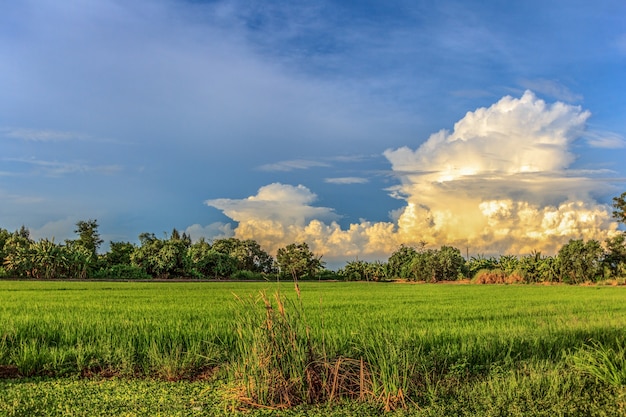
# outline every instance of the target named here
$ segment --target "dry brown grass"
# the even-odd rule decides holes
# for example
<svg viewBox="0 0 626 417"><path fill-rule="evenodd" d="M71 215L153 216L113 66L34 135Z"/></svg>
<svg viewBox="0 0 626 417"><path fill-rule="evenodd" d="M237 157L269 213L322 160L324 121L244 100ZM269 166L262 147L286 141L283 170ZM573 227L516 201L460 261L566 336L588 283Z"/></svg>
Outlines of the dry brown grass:
<svg viewBox="0 0 626 417"><path fill-rule="evenodd" d="M523 283L524 279L521 275L517 273L513 273L508 275L502 270L498 269L490 270L484 269L477 272L471 282L475 284L510 284Z"/></svg>

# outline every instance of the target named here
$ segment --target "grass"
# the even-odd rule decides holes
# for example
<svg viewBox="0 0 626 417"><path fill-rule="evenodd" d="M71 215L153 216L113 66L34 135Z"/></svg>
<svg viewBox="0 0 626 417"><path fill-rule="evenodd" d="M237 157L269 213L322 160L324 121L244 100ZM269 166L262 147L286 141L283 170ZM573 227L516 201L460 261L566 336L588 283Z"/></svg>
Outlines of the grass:
<svg viewBox="0 0 626 417"><path fill-rule="evenodd" d="M367 283L301 283L300 299L291 285L271 283L178 283L26 282L0 281L0 377L0 415L224 415L247 407L252 415L297 415L375 415L386 412L395 415L623 415L626 324L626 291L623 287L418 285ZM100 414L93 410L121 408L115 412ZM120 396L130 405L125 410L116 399ZM63 414L63 404L70 404L71 413ZM81 405L71 399L85 397ZM144 392L142 396L132 397L132 392Z"/></svg>

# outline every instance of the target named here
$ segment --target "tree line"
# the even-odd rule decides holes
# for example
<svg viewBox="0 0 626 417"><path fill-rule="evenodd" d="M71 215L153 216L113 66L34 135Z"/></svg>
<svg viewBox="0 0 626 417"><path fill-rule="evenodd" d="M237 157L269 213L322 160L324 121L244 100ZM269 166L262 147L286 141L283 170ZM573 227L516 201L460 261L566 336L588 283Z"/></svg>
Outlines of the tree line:
<svg viewBox="0 0 626 417"><path fill-rule="evenodd" d="M328 279L381 281L399 279L414 281L437 282L470 279L478 283L558 282L575 284L608 280L626 280L626 234L621 232L601 243L595 240L570 240L553 256L544 256L539 251L523 256L502 255L498 257L475 256L469 259L464 258L459 249L449 246L431 249L423 243L416 246L401 245L386 261L369 262L360 260L351 261L337 271L328 271L322 259L311 251L306 243L292 243L278 250L275 258L263 250L256 241L233 238L218 239L210 242L202 238L194 243L186 233L173 229L169 236L159 239L152 233L139 234L139 245L129 242L111 242L107 253L97 253L102 243L96 219L76 222L76 239L57 243L52 239L33 240L28 229L24 226L13 232L0 228L0 277L44 279L164 279L181 278L204 279L259 279L268 280L283 277L295 279ZM614 199L614 218L626 225L626 192Z"/></svg>
<svg viewBox="0 0 626 417"><path fill-rule="evenodd" d="M139 245L129 242L110 242L109 250L99 255L98 250L103 242L100 237L97 219L76 222L76 239L57 243L52 239L33 240L28 229L24 226L12 233L0 227L0 277L44 279L84 279L88 278L103 279L167 279L178 278L215 279L268 279L280 275L303 279L324 276L324 262L310 250L306 243L291 244L279 249L275 259L262 249L256 241L232 238L220 239L210 242L203 239L193 242L186 233L173 229L170 235L161 239L150 233L139 234Z"/></svg>

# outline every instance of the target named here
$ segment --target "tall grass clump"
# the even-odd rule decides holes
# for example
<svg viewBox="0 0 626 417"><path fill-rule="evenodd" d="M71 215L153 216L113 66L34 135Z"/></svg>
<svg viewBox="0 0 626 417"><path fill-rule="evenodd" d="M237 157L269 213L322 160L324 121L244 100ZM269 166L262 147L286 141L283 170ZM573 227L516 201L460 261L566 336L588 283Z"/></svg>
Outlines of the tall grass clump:
<svg viewBox="0 0 626 417"><path fill-rule="evenodd" d="M324 347L324 343L314 340L301 302L297 303L284 297L278 291L270 298L263 290L258 297L241 298L237 297L236 328L237 337L234 362L234 379L242 391L237 400L249 406L266 407L281 409L300 404L318 404L347 398L364 400L372 398L374 379L370 371L370 367L363 358L356 359L341 356L329 357Z"/></svg>
<svg viewBox="0 0 626 417"><path fill-rule="evenodd" d="M385 336L382 331L377 334L371 333L364 337L361 344L368 370L367 379L367 395L372 398L379 404L383 404L385 411L390 411L400 407L405 408L407 404L407 399L411 397L415 388L415 375L417 363L415 359L420 357L419 346L416 351L393 339Z"/></svg>
<svg viewBox="0 0 626 417"><path fill-rule="evenodd" d="M586 374L607 385L624 391L623 394L626 394L626 344L623 339L616 341L614 349L598 342L593 342L580 349L571 356L574 367L583 373Z"/></svg>
<svg viewBox="0 0 626 417"><path fill-rule="evenodd" d="M238 298L236 329L237 336L236 353L238 361L235 371L235 379L243 383L245 394L242 400L252 405L261 405L282 408L306 402L312 402L316 396L315 389L317 376L313 372L316 358L312 348L309 330L302 317L302 313L295 303L289 301L276 292L271 299L264 291L256 298Z"/></svg>

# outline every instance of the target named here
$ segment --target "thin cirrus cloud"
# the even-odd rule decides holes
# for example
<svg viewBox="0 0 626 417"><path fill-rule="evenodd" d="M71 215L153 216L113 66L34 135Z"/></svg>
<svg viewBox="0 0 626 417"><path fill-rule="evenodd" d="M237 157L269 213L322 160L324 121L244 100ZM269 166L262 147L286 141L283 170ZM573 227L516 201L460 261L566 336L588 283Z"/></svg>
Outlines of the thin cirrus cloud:
<svg viewBox="0 0 626 417"><path fill-rule="evenodd" d="M37 159L6 158L5 161L7 161L22 164L33 167L35 173L40 173L52 176L61 176L71 174L80 173L84 174L88 173L113 174L122 171L122 167L118 165L92 165L74 162L70 163L68 162L48 161Z"/></svg>
<svg viewBox="0 0 626 417"><path fill-rule="evenodd" d="M570 239L581 238L603 240L617 229L608 207L593 199L594 192L608 187L605 179L595 176L606 171L583 171L570 168L576 158L571 149L573 144L583 136L590 113L580 107L559 102L548 104L527 90L520 98L504 97L491 106L469 112L455 124L453 130L437 132L415 150L405 146L383 152L399 184L389 189L390 193L404 201L405 205L393 213L393 222L361 222L342 229L329 215L336 215L330 208L314 207L315 194L303 185L272 184L261 188L257 195L242 199L220 199L207 201L208 205L216 208L238 223L234 231L235 237L256 239L270 251L294 241L308 241L316 252L342 259L358 256L365 258L385 257L400 244L415 244L423 240L432 245L452 245L470 250L474 253L504 253L523 254L535 250L552 253Z"/></svg>
<svg viewBox="0 0 626 417"><path fill-rule="evenodd" d="M571 103L579 102L583 100L583 96L573 92L566 86L558 81L545 79L525 79L520 81L521 86L537 93L544 94L559 100Z"/></svg>
<svg viewBox="0 0 626 417"><path fill-rule="evenodd" d="M359 184L365 184L369 182L370 181L366 178L360 177L337 177L333 178L325 178L324 182L332 184L342 185Z"/></svg>
<svg viewBox="0 0 626 417"><path fill-rule="evenodd" d="M292 160L282 161L274 163L261 165L259 169L263 171L281 171L286 172L296 170L303 170L318 167L327 167L330 165L327 163L318 161L299 159Z"/></svg>
<svg viewBox="0 0 626 417"><path fill-rule="evenodd" d="M73 132L40 129L22 128L6 128L4 129L0 129L0 134L5 137L12 139L36 142L52 142L76 140L85 140L90 138L86 135Z"/></svg>
<svg viewBox="0 0 626 417"><path fill-rule="evenodd" d="M587 132L585 135L585 139L590 146L597 148L613 149L626 148L626 140L623 136L613 132Z"/></svg>

